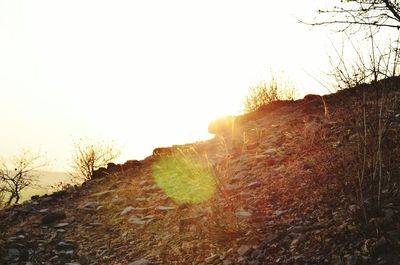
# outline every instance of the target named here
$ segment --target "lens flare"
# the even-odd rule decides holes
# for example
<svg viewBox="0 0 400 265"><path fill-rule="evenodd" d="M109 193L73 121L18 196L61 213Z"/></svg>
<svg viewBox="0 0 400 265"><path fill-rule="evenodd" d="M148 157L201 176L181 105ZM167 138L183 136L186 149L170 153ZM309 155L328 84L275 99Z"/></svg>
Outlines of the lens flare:
<svg viewBox="0 0 400 265"><path fill-rule="evenodd" d="M172 155L161 157L152 167L153 176L158 186L173 200L178 203L199 203L207 201L214 193L216 189L216 183L215 178L206 160L198 156L191 156L183 154L172 154Z"/></svg>

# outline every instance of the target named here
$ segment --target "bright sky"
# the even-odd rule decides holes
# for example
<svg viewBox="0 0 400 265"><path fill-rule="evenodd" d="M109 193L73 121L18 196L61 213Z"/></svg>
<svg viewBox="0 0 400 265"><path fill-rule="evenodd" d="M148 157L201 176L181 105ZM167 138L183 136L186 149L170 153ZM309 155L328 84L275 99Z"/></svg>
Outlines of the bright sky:
<svg viewBox="0 0 400 265"><path fill-rule="evenodd" d="M249 87L268 77L271 71L284 73L300 91L300 96L311 93L327 93L325 89L306 73L322 77L329 69L327 51L330 45L327 30L313 28L297 23L297 18L312 18L315 14L317 1L213 0L194 1L190 0L103 1L97 0L41 1L12 1L0 0L0 125L0 156L5 157L16 154L20 147L47 153L47 157L53 160L52 169L57 170L68 170L74 139L84 137L117 141L122 148L121 162L130 159L141 159L150 154L153 148L196 141L212 137L207 132L207 125L211 120L230 114L237 114L242 111L243 99Z"/></svg>

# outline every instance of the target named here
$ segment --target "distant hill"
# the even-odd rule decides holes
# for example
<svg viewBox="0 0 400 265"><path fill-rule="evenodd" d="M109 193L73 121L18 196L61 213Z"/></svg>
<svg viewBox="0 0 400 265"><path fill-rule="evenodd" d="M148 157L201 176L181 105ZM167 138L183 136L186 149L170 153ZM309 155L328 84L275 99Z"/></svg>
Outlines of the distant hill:
<svg viewBox="0 0 400 265"><path fill-rule="evenodd" d="M35 171L35 175L36 173L39 177L39 180L40 184L45 185L53 185L62 181L67 181L69 178L69 174L66 172L62 172L44 171Z"/></svg>
<svg viewBox="0 0 400 265"><path fill-rule="evenodd" d="M66 172L41 171L40 171L34 171L34 174L38 176L38 182L36 187L30 187L22 191L22 198L21 202L28 200L33 196L36 195L43 195L47 193L49 194L53 192L54 190L50 187L57 184L61 182L69 183L70 182L69 178L69 174Z"/></svg>

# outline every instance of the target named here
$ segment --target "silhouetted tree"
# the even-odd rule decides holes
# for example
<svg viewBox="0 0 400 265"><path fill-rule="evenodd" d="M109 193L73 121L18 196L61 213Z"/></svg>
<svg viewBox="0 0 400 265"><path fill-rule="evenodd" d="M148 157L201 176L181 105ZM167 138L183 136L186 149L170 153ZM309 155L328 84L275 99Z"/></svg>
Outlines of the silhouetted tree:
<svg viewBox="0 0 400 265"><path fill-rule="evenodd" d="M1 183L0 185L0 208L5 204L6 198L6 192L5 188L1 186Z"/></svg>
<svg viewBox="0 0 400 265"><path fill-rule="evenodd" d="M85 180L91 179L95 170L106 165L111 162L119 156L120 152L113 143L106 143L101 141L93 142L87 140L81 140L75 143L75 150L73 156L73 165L74 173L71 174L74 180L80 179Z"/></svg>
<svg viewBox="0 0 400 265"><path fill-rule="evenodd" d="M320 14L314 22L308 24L315 26L326 25L339 26L339 32L345 32L344 37L342 51L335 49L338 60L330 60L334 69L333 74L340 88L346 88L353 87L360 84L379 80L398 75L399 70L398 64L400 57L399 42L400 36L400 0L334 0L337 4L317 11ZM351 46L353 62L349 62L347 56L344 56L344 43ZM382 28L397 29L397 31L385 32L385 42L382 42L383 39L375 36ZM363 35L356 35L346 33L359 33ZM398 33L392 35L386 33ZM387 36L391 37L386 41Z"/></svg>
<svg viewBox="0 0 400 265"><path fill-rule="evenodd" d="M309 24L314 25L327 25L331 24L342 25L341 31L344 31L353 26L358 26L363 27L365 26L374 28L374 30L378 30L381 28L393 28L400 29L400 1L396 0L395 1L387 0L342 0L331 8L318 10L319 15L320 13L319 19Z"/></svg>
<svg viewBox="0 0 400 265"><path fill-rule="evenodd" d="M356 141L355 147L351 147L351 143L345 147L349 149L354 148L350 157L357 157L358 163L353 163L351 167L356 169L355 173L349 174L353 189L352 195L360 208L363 216L363 220L366 224L371 222L372 218L380 216L384 200L391 201L395 195L388 191L398 186L398 179L393 177L396 169L391 167L393 158L387 152L390 148L390 132L395 130L392 122L395 118L395 109L398 104L390 99L387 92L396 87L392 77L398 76L400 56L400 37L399 33L400 25L400 1L380 0L341 0L337 5L324 10L320 10L318 20L308 24L316 26L323 25L340 25L339 31L348 33L366 33L364 40L369 43L358 49L351 39L357 34L345 34L354 50L355 59L348 60L343 51L341 53L336 49L338 57L337 64L333 65L333 74L340 88L351 88L355 87L367 88L361 84L370 83L375 89L375 94L369 93L363 88L360 98L354 100L354 106L348 110L354 122L352 129L357 132L357 137L351 141ZM392 32L385 30L385 38L392 33L397 33L397 40L389 39L389 44L383 44L377 33L386 28L397 30Z"/></svg>
<svg viewBox="0 0 400 265"><path fill-rule="evenodd" d="M0 196L2 195L3 199L5 199L4 204L9 205L13 203L18 203L21 198L21 191L30 186L34 185L37 181L38 176L35 171L49 164L48 162L43 160L43 157L40 155L35 155L28 151L22 151L20 155L15 158L11 163L5 163L4 161L0 167Z"/></svg>

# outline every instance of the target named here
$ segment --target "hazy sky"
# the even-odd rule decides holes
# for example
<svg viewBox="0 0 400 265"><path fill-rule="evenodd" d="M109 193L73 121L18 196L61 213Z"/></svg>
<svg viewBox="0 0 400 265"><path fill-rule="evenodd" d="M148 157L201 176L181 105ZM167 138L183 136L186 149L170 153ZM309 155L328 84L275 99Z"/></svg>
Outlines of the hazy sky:
<svg viewBox="0 0 400 265"><path fill-rule="evenodd" d="M310 93L326 93L325 89L306 73L311 73L320 77L329 69L327 55L330 43L327 30L311 28L297 22L297 18L312 18L316 13L318 1L212 0L193 1L189 0L103 1L58 1L54 0L44 1L0 1L0 125L0 156L5 157L15 154L21 147L48 153L47 157L53 160L53 170L67 169L72 150L73 138L115 139L122 148L121 162L130 159L140 159L150 154L155 147L184 143L208 138L207 125L212 119L242 112L243 99L250 86L269 77L270 71L281 72L293 82L300 91L300 96Z"/></svg>

